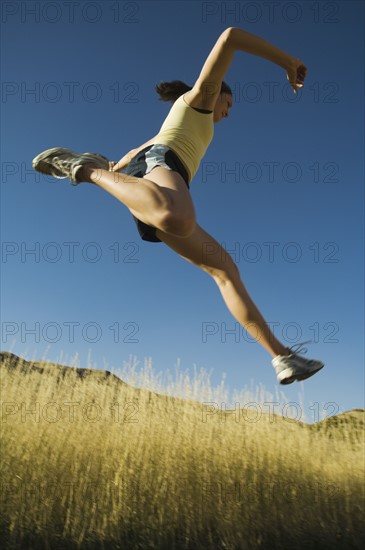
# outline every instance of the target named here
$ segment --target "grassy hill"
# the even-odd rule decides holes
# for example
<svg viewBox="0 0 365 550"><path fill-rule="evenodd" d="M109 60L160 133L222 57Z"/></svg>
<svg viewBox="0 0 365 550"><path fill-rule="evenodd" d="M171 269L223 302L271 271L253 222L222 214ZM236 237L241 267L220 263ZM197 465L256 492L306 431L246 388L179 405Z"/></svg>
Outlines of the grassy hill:
<svg viewBox="0 0 365 550"><path fill-rule="evenodd" d="M173 397L130 385L111 373L94 369L79 369L56 364L28 362L8 352L0 353L2 422L1 447L1 548L38 550L85 549L237 550L266 549L356 549L364 546L364 410L349 411L313 425L288 420L278 415L258 414L253 410L229 411L215 410L214 397L200 401Z"/></svg>

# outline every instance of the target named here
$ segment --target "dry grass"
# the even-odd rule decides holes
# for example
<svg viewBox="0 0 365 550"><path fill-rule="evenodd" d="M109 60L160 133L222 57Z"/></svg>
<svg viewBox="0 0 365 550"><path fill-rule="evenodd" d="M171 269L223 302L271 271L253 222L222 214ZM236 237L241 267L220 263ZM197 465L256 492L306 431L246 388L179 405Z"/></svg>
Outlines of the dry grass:
<svg viewBox="0 0 365 550"><path fill-rule="evenodd" d="M5 353L2 364L1 525L4 549L164 549L249 550L259 548L282 549L343 549L362 548L365 541L362 526L364 511L364 459L361 426L364 412L358 411L342 418L345 429L312 426L275 416L242 411L240 416L215 412L215 407L204 402L225 402L224 387L212 389L204 378L192 380L183 375L177 384L188 398L182 399L135 387L101 371L82 371L45 364L42 372L21 361L12 363ZM144 372L144 388L157 386L151 368ZM259 395L246 396L244 400L259 403ZM136 374L130 373L125 379L137 382Z"/></svg>

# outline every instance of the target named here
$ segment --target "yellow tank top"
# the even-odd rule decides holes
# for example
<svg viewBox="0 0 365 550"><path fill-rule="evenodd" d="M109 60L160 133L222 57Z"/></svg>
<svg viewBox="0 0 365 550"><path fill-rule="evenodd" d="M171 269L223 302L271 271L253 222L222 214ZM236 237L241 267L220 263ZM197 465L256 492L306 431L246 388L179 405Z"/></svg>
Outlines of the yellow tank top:
<svg viewBox="0 0 365 550"><path fill-rule="evenodd" d="M213 113L205 114L197 111L187 104L182 94L173 104L154 141L154 143L168 146L176 153L188 170L190 182L198 170L200 163L214 135L214 130Z"/></svg>

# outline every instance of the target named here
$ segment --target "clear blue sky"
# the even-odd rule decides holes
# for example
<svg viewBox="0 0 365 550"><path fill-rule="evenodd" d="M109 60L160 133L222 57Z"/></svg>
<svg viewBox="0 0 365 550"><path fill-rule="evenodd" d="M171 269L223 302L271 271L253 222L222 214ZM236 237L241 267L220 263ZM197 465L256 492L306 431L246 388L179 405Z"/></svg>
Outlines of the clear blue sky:
<svg viewBox="0 0 365 550"><path fill-rule="evenodd" d="M230 118L215 126L215 135L191 187L199 223L233 253L249 292L277 335L288 345L311 339L307 356L322 359L327 367L307 382L284 388L289 401L298 402L298 394L303 396L309 422L315 408L325 414L364 406L363 304L364 68L364 5L362 1L309 2L203 2L199 1L56 2L2 2L2 347L28 358L58 360L62 351L65 362L78 353L81 366L87 366L89 353L94 366L116 370L131 356L152 358L155 371L173 371L178 359L183 370L193 371L193 365L210 372L213 386L226 374L226 387L233 390L262 384L273 395L278 386L269 354L238 328L209 277L162 245L141 242L129 212L121 203L97 187L87 184L74 187L67 181L45 177L31 170L31 159L43 150L55 146L102 153L114 161L156 134L170 106L159 101L153 87L161 80L181 79L192 85L217 37L229 25L255 33L302 60L309 68L304 89L295 97L281 68L263 59L238 51L226 78L235 93Z"/></svg>

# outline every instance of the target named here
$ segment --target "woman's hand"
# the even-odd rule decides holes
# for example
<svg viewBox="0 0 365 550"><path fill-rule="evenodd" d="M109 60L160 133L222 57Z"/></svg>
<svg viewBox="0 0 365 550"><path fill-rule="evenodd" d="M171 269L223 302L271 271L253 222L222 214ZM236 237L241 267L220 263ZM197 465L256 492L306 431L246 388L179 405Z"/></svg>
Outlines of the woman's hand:
<svg viewBox="0 0 365 550"><path fill-rule="evenodd" d="M109 164L109 171L117 172L121 170L127 166L128 165L135 154L136 149L134 149L130 151L120 159L117 163L111 162Z"/></svg>
<svg viewBox="0 0 365 550"><path fill-rule="evenodd" d="M298 88L302 88L304 86L303 82L306 77L307 70L306 66L302 63L300 59L292 57L290 60L286 69L287 74L287 78L295 93L297 93Z"/></svg>

